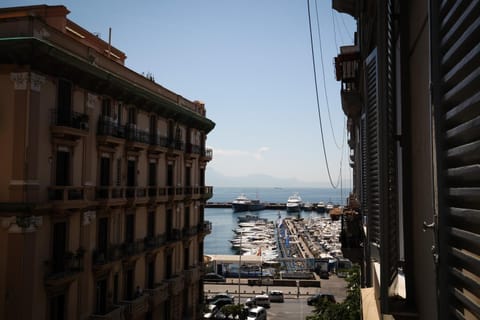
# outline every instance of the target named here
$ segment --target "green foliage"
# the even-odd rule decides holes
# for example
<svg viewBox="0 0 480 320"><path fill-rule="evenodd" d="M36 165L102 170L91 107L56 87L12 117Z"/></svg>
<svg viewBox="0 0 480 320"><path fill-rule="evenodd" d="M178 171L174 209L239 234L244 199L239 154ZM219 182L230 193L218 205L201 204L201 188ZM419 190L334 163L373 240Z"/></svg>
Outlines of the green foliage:
<svg viewBox="0 0 480 320"><path fill-rule="evenodd" d="M245 320L247 317L247 313L249 313L245 311L244 306L243 304L229 304L231 305L226 305L221 308L221 312L225 315L227 319L232 319Z"/></svg>
<svg viewBox="0 0 480 320"><path fill-rule="evenodd" d="M307 320L333 320L337 319L346 320L358 320L361 318L360 311L361 300L360 287L360 269L358 265L354 265L346 277L347 287L347 295L345 300L341 303L331 303L325 299L316 304L312 315L306 317Z"/></svg>

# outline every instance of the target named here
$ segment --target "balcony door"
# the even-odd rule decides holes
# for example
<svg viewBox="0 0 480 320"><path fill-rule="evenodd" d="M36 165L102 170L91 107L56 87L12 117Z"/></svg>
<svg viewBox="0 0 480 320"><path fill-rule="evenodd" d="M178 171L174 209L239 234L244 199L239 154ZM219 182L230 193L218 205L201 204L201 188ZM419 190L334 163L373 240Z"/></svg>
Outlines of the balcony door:
<svg viewBox="0 0 480 320"><path fill-rule="evenodd" d="M71 83L65 80L60 79L58 82L57 103L57 125L69 125L71 121L72 116L71 99L71 94L72 88Z"/></svg>
<svg viewBox="0 0 480 320"><path fill-rule="evenodd" d="M98 227L97 244L99 252L100 252L106 255L108 246L108 219L107 217L103 217L98 219Z"/></svg>
<svg viewBox="0 0 480 320"><path fill-rule="evenodd" d="M57 186L66 186L70 185L70 160L71 156L69 150L66 148L58 148L56 155L56 163L55 182Z"/></svg>
<svg viewBox="0 0 480 320"><path fill-rule="evenodd" d="M66 314L65 310L66 308L65 304L66 302L65 295L63 294L59 294L50 298L50 315L49 319L52 320L61 320L66 319Z"/></svg>
<svg viewBox="0 0 480 320"><path fill-rule="evenodd" d="M53 225L53 234L52 241L53 249L52 247L53 261L53 269L54 273L62 272L65 271L65 256L67 236L67 227L66 222L58 222Z"/></svg>
<svg viewBox="0 0 480 320"><path fill-rule="evenodd" d="M105 279L101 279L96 282L96 314L105 314L107 311L107 280Z"/></svg>
<svg viewBox="0 0 480 320"><path fill-rule="evenodd" d="M136 184L136 178L135 180L136 174L136 161L134 160L128 160L127 165L127 186L130 187L134 187Z"/></svg>

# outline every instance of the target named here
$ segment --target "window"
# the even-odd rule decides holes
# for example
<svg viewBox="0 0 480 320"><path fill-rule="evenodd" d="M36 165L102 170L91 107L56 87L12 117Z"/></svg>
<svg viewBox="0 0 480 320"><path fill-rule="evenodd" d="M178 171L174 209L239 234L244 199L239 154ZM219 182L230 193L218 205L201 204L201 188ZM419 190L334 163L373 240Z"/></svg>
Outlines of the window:
<svg viewBox="0 0 480 320"><path fill-rule="evenodd" d="M95 308L96 310L96 314L105 314L107 311L107 279L101 279L96 282L96 304Z"/></svg>
<svg viewBox="0 0 480 320"><path fill-rule="evenodd" d="M50 298L50 320L61 320L66 319L66 303L65 294L62 293L54 296Z"/></svg>
<svg viewBox="0 0 480 320"><path fill-rule="evenodd" d="M124 296L125 300L132 300L134 296L134 268L130 268L125 271L124 278Z"/></svg>
<svg viewBox="0 0 480 320"><path fill-rule="evenodd" d="M110 184L110 157L106 156L102 156L100 160L100 186L109 186Z"/></svg>
<svg viewBox="0 0 480 320"><path fill-rule="evenodd" d="M133 107L132 107L128 109L128 114L127 123L130 124L136 124L137 122L137 112L135 108Z"/></svg>
<svg viewBox="0 0 480 320"><path fill-rule="evenodd" d="M66 222L58 222L53 224L53 235L52 240L53 250L53 269L54 273L57 273L65 271L65 260L66 256L65 255L67 243L67 226Z"/></svg>
<svg viewBox="0 0 480 320"><path fill-rule="evenodd" d="M59 78L58 84L57 101L57 125L68 125L71 123L72 113L71 99L72 91L72 86L70 82Z"/></svg>
<svg viewBox="0 0 480 320"><path fill-rule="evenodd" d="M148 288L153 289L155 285L155 261L153 260L147 263L147 284Z"/></svg>
<svg viewBox="0 0 480 320"><path fill-rule="evenodd" d="M106 217L102 217L98 219L97 241L97 248L100 253L104 254L105 258L107 253L108 246L109 230L108 225L109 219Z"/></svg>
<svg viewBox="0 0 480 320"><path fill-rule="evenodd" d="M150 162L149 163L149 168L148 185L151 186L156 186L157 184L156 180L157 172L157 165L156 161L152 161Z"/></svg>
<svg viewBox="0 0 480 320"><path fill-rule="evenodd" d="M149 212L147 218L147 236L148 238L152 238L155 237L155 211L151 211L153 212Z"/></svg>
<svg viewBox="0 0 480 320"><path fill-rule="evenodd" d="M125 242L130 244L134 242L134 230L135 214L128 214L124 217L126 217L125 226Z"/></svg>
<svg viewBox="0 0 480 320"><path fill-rule="evenodd" d="M55 180L57 186L70 186L70 159L71 157L69 149L65 147L58 147L56 155L56 165Z"/></svg>
<svg viewBox="0 0 480 320"><path fill-rule="evenodd" d="M111 117L112 115L111 100L108 98L103 98L102 103L102 116L107 117Z"/></svg>

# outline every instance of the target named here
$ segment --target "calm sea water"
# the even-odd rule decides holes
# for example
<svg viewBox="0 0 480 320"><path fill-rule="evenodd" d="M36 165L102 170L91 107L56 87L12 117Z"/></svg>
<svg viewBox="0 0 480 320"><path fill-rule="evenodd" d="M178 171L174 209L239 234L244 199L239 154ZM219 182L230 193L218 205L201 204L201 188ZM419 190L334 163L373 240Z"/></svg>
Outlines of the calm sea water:
<svg viewBox="0 0 480 320"><path fill-rule="evenodd" d="M231 202L241 193L252 199L259 199L263 202L280 203L286 203L289 196L296 192L301 196L304 202L317 203L321 201L326 202L330 201L336 204L343 204L348 194L348 189L343 191L325 188L236 188L232 187L226 188L214 187L213 197L208 202ZM232 208L205 208L205 219L212 222L212 233L205 238L204 245L204 250L205 254L236 254L231 248L230 240L233 238L233 229L237 228L237 217L243 215L247 214L246 212L240 213L233 213ZM258 215L259 217L274 221L278 220L278 215L284 217L288 216L285 210L262 210L248 213ZM309 216L320 216L315 212L307 212L301 211L300 216L306 218Z"/></svg>

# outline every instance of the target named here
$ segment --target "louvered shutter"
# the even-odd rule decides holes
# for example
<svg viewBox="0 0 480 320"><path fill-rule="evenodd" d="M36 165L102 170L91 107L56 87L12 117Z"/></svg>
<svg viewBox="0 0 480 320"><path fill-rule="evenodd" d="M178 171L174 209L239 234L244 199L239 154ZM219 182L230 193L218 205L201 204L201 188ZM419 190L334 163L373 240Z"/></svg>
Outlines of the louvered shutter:
<svg viewBox="0 0 480 320"><path fill-rule="evenodd" d="M392 1L379 2L377 37L378 47L373 51L366 60L366 126L367 148L366 154L367 178L368 237L371 258L380 263L380 300L382 313L390 313L390 289L398 274L399 249L398 242L398 210L396 138L396 114L394 100L394 73L393 20Z"/></svg>
<svg viewBox="0 0 480 320"><path fill-rule="evenodd" d="M434 108L436 132L438 199L438 255L439 317L443 319L480 319L480 1L445 1L431 0L432 59L433 103Z"/></svg>
<svg viewBox="0 0 480 320"><path fill-rule="evenodd" d="M379 134L378 111L378 98L377 51L375 50L367 57L365 66L366 74L366 112L365 116L366 124L364 128L365 132L365 142L363 148L365 148L365 165L366 169L364 170L366 179L365 184L366 185L365 198L368 223L368 241L370 245L370 254L373 259L380 260L380 254L379 250L380 244L380 197L379 182L380 178L379 161Z"/></svg>

